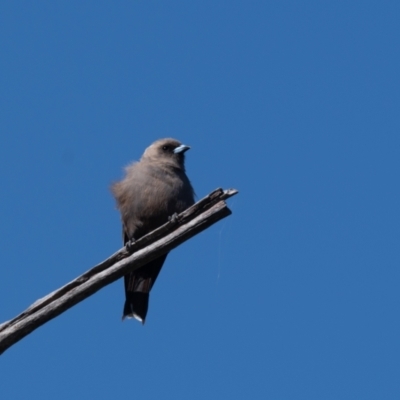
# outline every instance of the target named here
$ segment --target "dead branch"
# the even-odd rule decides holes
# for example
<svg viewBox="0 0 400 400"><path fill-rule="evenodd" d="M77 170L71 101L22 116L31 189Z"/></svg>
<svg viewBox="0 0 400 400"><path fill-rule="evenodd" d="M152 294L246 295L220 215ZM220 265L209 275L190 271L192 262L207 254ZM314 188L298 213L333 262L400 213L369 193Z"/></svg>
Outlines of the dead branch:
<svg viewBox="0 0 400 400"><path fill-rule="evenodd" d="M236 194L238 190L232 189L227 190L217 189L191 207L157 229L136 241L130 246L121 249L110 257L75 279L57 290L38 300L18 316L0 325L0 354L34 330L109 284L121 278L127 273L141 267L154 259L171 250L200 232L227 216L231 213L224 200Z"/></svg>

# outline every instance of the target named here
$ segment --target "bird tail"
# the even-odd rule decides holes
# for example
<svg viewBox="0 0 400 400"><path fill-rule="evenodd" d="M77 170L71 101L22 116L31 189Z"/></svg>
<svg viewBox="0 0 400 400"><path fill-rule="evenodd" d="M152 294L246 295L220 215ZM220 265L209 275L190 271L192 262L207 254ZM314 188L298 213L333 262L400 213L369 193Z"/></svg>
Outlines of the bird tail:
<svg viewBox="0 0 400 400"><path fill-rule="evenodd" d="M134 318L144 324L148 308L149 298L149 293L141 292L126 292L126 298L123 311L123 315L122 319L129 318Z"/></svg>
<svg viewBox="0 0 400 400"><path fill-rule="evenodd" d="M165 254L142 267L124 276L126 300L124 306L122 319L129 318L134 318L138 320L143 324L144 324L148 309L150 291L154 284L166 258L167 254Z"/></svg>

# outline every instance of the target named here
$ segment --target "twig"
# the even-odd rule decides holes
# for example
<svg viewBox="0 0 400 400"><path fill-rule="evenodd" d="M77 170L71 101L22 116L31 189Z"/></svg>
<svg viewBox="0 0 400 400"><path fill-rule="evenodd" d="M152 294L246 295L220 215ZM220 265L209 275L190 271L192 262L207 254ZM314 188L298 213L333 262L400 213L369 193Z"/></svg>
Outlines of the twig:
<svg viewBox="0 0 400 400"><path fill-rule="evenodd" d="M235 189L224 190L217 189L180 214L175 218L140 239L128 248L123 248L107 259L59 289L38 300L18 316L0 325L0 354L37 328L65 311L107 285L121 278L127 273L140 267L171 250L177 246L231 213L224 200L238 193Z"/></svg>

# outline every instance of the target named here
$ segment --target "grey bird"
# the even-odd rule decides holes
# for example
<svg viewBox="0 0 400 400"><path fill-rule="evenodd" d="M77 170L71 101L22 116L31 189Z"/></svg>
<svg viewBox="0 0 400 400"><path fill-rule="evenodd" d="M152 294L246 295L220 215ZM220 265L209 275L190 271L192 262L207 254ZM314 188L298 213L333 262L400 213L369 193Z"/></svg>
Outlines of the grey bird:
<svg viewBox="0 0 400 400"><path fill-rule="evenodd" d="M126 168L126 175L124 179L112 185L111 190L116 200L117 206L121 214L123 229L123 240L125 245L131 240L135 241L168 221L170 217L185 210L194 203L194 191L185 171L184 163L185 153L190 147L182 144L177 140L169 138L158 140L149 146L145 151L139 162L135 162ZM142 267L124 276L126 301L123 310L123 318L135 318L144 324L147 313L149 301L149 294L165 261L167 253Z"/></svg>

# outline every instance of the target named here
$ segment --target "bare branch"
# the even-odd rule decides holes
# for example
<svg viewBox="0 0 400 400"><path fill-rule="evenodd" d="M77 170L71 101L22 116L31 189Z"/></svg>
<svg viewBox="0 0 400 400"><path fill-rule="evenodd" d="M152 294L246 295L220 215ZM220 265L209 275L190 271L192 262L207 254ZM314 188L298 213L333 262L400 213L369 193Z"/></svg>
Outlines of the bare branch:
<svg viewBox="0 0 400 400"><path fill-rule="evenodd" d="M130 271L137 269L163 254L169 251L231 213L224 200L236 194L236 189L227 190L217 189L167 223L137 241L127 248L123 248L107 259L59 289L38 300L18 316L0 325L0 354L34 330L48 321L54 318L107 285L119 279Z"/></svg>

